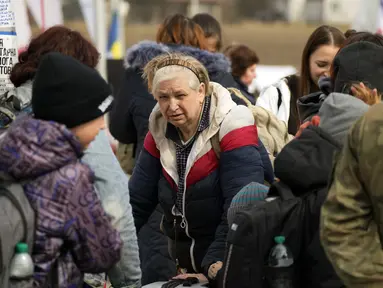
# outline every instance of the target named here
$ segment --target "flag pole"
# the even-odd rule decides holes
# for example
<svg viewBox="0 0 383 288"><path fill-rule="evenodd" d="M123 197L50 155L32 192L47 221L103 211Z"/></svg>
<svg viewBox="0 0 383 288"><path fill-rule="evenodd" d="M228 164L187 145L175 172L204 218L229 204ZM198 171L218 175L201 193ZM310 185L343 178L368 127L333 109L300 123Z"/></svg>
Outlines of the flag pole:
<svg viewBox="0 0 383 288"><path fill-rule="evenodd" d="M41 31L44 32L46 27L46 1L44 0L40 0L40 5L41 21Z"/></svg>
<svg viewBox="0 0 383 288"><path fill-rule="evenodd" d="M103 78L107 81L107 65L106 60L107 38L107 30L106 11L106 7L105 0L94 0L95 8L95 13L96 41L96 46L98 50L101 55L99 63L97 68Z"/></svg>
<svg viewBox="0 0 383 288"><path fill-rule="evenodd" d="M200 7L199 8L200 3L199 0L190 0L190 7L189 11L190 15L188 16L192 17L199 13L199 9Z"/></svg>
<svg viewBox="0 0 383 288"><path fill-rule="evenodd" d="M119 37L121 46L121 50L122 54L120 55L124 55L126 50L125 27L126 23L126 19L129 12L130 6L129 2L123 0L119 0L119 10L118 8L119 14L119 28L120 26L119 33Z"/></svg>

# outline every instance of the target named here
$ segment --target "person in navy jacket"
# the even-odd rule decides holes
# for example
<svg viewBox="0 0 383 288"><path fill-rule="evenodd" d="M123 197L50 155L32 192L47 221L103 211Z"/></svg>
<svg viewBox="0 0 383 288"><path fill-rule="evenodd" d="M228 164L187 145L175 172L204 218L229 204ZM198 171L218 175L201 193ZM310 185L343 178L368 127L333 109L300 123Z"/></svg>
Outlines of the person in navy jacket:
<svg viewBox="0 0 383 288"><path fill-rule="evenodd" d="M129 183L133 213L137 231L145 224L158 203L162 206L164 213L161 225L162 231L169 237L169 251L178 266L178 277L187 277L192 274L202 280L214 280L223 260L228 227L226 214L232 199L240 189L251 182L264 183L264 167L270 167L270 163L264 164L261 159L257 131L252 113L246 106L234 104L229 91L217 83L210 82L208 73L202 64L193 57L175 53L160 55L150 61L144 69L144 75L147 79L149 88L157 102L149 119L149 131L145 139L143 148Z"/></svg>

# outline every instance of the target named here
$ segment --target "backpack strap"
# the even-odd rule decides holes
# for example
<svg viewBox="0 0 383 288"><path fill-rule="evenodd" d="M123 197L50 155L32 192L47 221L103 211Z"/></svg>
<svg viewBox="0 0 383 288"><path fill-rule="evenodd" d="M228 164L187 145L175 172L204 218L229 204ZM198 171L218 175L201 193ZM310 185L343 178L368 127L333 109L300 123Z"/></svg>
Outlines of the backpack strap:
<svg viewBox="0 0 383 288"><path fill-rule="evenodd" d="M221 153L219 138L219 132L214 135L213 136L211 139L211 144L214 151L218 159L220 159L220 151Z"/></svg>
<svg viewBox="0 0 383 288"><path fill-rule="evenodd" d="M233 94L241 99L245 102L248 107L251 107L252 105L252 103L242 94L240 90L236 88L231 87L226 89L231 93L232 94Z"/></svg>
<svg viewBox="0 0 383 288"><path fill-rule="evenodd" d="M276 87L278 94L278 101L277 103L278 111L282 103L282 94L281 90L277 87Z"/></svg>

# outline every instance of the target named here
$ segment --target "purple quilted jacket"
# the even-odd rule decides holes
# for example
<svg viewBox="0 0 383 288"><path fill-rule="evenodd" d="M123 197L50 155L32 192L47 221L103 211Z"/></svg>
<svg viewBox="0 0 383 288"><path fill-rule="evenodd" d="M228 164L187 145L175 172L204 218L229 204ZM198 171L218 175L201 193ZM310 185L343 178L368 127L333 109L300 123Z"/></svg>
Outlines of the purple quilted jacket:
<svg viewBox="0 0 383 288"><path fill-rule="evenodd" d="M108 271L120 258L121 241L118 233L112 226L102 207L93 187L93 172L85 164L81 163L82 149L79 142L71 132L62 125L56 123L37 120L30 117L22 117L9 128L0 142L0 172L20 181L28 180L24 186L24 190L31 204L37 213L37 219L36 236L33 249L33 259L35 264L34 281L34 287L45 287L50 286L48 278L52 267L57 267L58 287L69 288L82 287L83 273L98 273Z"/></svg>

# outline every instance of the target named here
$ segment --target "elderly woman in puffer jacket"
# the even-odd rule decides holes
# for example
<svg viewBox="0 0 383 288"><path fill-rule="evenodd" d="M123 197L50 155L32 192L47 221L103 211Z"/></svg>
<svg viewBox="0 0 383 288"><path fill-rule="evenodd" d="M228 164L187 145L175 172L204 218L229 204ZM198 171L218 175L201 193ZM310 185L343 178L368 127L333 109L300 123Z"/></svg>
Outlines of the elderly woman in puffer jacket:
<svg viewBox="0 0 383 288"><path fill-rule="evenodd" d="M144 71L150 89L158 103L151 114L149 121L149 129L141 154L129 183L133 213L137 231L144 225L159 202L165 212L162 223L163 231L169 238L171 256L177 263L179 277L186 277L197 272L199 280L214 280L217 268L221 266L224 255L226 236L228 228L226 214L232 199L242 187L253 181L260 183L264 183L264 165L260 156L257 132L253 117L249 109L241 105L237 106L232 100L230 93L220 85L209 81L208 73L201 63L192 57L178 54L170 54L157 57L148 63Z"/></svg>

